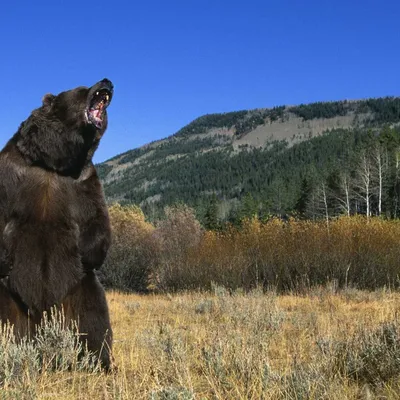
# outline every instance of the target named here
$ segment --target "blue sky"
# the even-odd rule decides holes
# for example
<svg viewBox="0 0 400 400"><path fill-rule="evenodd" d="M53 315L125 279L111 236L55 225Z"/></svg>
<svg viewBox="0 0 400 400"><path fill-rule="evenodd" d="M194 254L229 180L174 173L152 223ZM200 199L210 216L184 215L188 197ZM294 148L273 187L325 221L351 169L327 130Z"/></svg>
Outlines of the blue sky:
<svg viewBox="0 0 400 400"><path fill-rule="evenodd" d="M56 93L82 85L89 86L106 76L115 83L115 95L109 110L109 127L94 160L100 162L117 154L172 134L197 117L203 114L317 101L400 95L400 1L337 0L301 1L278 0L274 1L236 0L192 1L106 1L16 1L4 0L0 12L0 70L2 79L0 103L0 146L4 145L32 109L39 106L43 95L49 92Z"/></svg>

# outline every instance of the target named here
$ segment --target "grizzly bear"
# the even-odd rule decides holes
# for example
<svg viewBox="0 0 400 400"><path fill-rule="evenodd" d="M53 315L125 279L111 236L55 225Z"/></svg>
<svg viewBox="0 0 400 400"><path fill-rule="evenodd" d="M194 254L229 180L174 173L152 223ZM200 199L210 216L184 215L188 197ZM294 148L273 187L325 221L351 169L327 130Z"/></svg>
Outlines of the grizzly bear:
<svg viewBox="0 0 400 400"><path fill-rule="evenodd" d="M90 87L79 87L56 95L45 94L41 107L34 110L22 124L0 153L0 304L0 320L12 323L18 336L32 335L43 314L55 306L63 309L67 321L77 320L82 339L89 350L97 355L104 368L111 369L112 332L104 289L99 282L95 271L102 265L110 244L110 224L102 188L92 161L92 157L107 126L107 108L113 96L113 85L107 78Z"/></svg>

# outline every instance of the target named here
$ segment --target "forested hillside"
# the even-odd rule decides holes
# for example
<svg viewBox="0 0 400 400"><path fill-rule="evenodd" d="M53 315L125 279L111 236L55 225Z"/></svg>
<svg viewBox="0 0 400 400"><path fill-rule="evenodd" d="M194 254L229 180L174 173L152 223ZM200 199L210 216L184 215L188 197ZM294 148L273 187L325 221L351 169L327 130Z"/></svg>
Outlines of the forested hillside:
<svg viewBox="0 0 400 400"><path fill-rule="evenodd" d="M333 102L216 114L202 116L168 138L122 154L97 166L109 202L133 203L141 205L147 217L153 220L162 217L164 206L183 202L195 208L198 217L204 226L215 230L226 222L239 223L245 217L258 216L261 220L275 216L286 217L293 215L314 219L327 218L341 214L385 215L390 218L398 218L400 209L400 98L388 97L378 99Z"/></svg>

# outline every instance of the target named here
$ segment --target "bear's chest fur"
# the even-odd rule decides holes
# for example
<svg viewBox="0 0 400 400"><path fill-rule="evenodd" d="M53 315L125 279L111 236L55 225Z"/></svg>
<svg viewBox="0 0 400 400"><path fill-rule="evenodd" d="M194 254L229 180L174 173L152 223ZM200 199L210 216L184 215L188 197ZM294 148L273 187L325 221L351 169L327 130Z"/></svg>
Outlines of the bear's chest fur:
<svg viewBox="0 0 400 400"><path fill-rule="evenodd" d="M17 293L23 293L22 300L30 309L41 312L56 304L60 304L62 300L68 293L83 277L79 252L79 242L80 230L77 221L77 214L74 207L76 194L72 180L54 173L36 168L26 177L22 176L18 187L10 214L11 218L5 227L3 236L10 263L12 267L9 278L10 288Z"/></svg>

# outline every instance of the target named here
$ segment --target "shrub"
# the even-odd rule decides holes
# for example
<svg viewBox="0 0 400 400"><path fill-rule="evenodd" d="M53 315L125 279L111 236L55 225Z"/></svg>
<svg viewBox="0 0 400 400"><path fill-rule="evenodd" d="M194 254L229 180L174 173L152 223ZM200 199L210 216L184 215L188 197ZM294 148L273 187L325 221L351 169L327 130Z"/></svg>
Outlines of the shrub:
<svg viewBox="0 0 400 400"><path fill-rule="evenodd" d="M166 207L165 212L166 218L158 223L154 237L157 242L158 253L157 265L154 271L153 278L153 282L155 287L160 290L176 290L201 286L195 276L197 273L196 266L192 262L192 253L197 251L202 237L202 229L198 221L195 216L194 210L185 205L178 205L170 207Z"/></svg>
<svg viewBox="0 0 400 400"><path fill-rule="evenodd" d="M84 349L79 338L79 332L75 323L67 327L63 312L53 309L50 314L44 314L41 325L37 327L36 332L33 338L27 338L17 339L12 328L9 324L0 324L0 386L7 391L5 395L9 394L11 398L36 398L36 383L40 375L49 371L62 372L69 370L94 372L100 370L100 366L91 353Z"/></svg>
<svg viewBox="0 0 400 400"><path fill-rule="evenodd" d="M123 206L116 204L109 208L109 212L112 231L112 244L110 248L103 268L104 282L107 287L120 289L126 291L132 290L139 291L147 291L148 280L154 261L154 248L155 242L151 238L154 228L151 224L145 221L145 217L141 209L137 206Z"/></svg>
<svg viewBox="0 0 400 400"><path fill-rule="evenodd" d="M76 371L87 370L98 370L100 366L91 353L84 348L79 338L80 335L77 323L73 322L67 325L63 311L57 311L54 307L49 314L44 313L40 324L37 328L33 340L34 344L34 348L38 355L38 359L42 370L47 370L66 371L71 369Z"/></svg>
<svg viewBox="0 0 400 400"><path fill-rule="evenodd" d="M286 222L276 219L263 223L255 219L245 220L241 229L232 227L222 232L206 232L196 250L191 252L191 259L187 261L197 272L198 287L210 289L211 282L231 289L242 288L249 290L260 285L266 288L274 287L281 291L299 291L303 292L312 286L325 285L334 281L338 287L354 287L372 289L379 287L397 287L400 273L398 262L400 258L400 248L397 241L400 236L400 221L385 221L375 217L368 221L363 217L344 217L330 222L329 231L324 222L301 221L293 219Z"/></svg>
<svg viewBox="0 0 400 400"><path fill-rule="evenodd" d="M383 324L373 331L364 329L361 329L357 332L347 341L334 343L333 348L329 353L332 364L331 369L358 382L370 384L375 386L383 383L387 383L392 379L398 379L400 376L400 327L398 321L388 322Z"/></svg>
<svg viewBox="0 0 400 400"><path fill-rule="evenodd" d="M179 387L177 388L173 387L169 387L167 388L163 388L157 391L152 391L150 399L153 400L193 400L196 398L195 397L194 393L190 390L185 388Z"/></svg>
<svg viewBox="0 0 400 400"><path fill-rule="evenodd" d="M367 219L361 216L343 217L329 222L329 230L324 221L315 222L292 219L285 222L276 218L261 223L258 219L244 219L240 228L229 226L224 231L203 231L192 209L183 204L165 209L166 218L154 226L147 222L139 207L114 205L110 209L114 240L105 264L104 271L107 286L124 290L144 291L148 289L170 291L197 289L212 290L213 285L222 286L231 291L241 288L247 291L258 287L303 293L313 286L325 285L334 282L337 289L343 288L374 289L381 287L397 288L399 284L400 270L398 262L400 255L398 240L400 236L400 220Z"/></svg>

